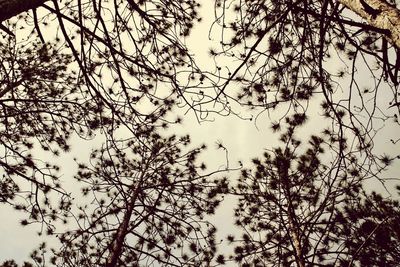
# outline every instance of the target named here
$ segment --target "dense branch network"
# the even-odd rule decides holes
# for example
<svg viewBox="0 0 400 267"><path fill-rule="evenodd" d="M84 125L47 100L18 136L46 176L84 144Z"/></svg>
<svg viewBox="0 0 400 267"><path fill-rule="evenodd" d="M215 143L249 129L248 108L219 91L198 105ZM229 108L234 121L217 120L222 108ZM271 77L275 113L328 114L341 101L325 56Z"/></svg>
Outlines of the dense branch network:
<svg viewBox="0 0 400 267"><path fill-rule="evenodd" d="M339 266L391 266L399 261L399 203L363 189L366 181L374 178L385 184L381 174L396 160L397 154L377 155L374 145L380 129L397 128L400 114L399 85L400 77L399 12L395 4L381 0L339 1L215 0L215 19L209 34L221 47L209 49L211 69L200 69L185 42L196 25L201 23L200 2L171 0L49 1L0 0L0 171L0 201L28 213L22 224L42 223L42 232L58 238L61 247L50 250L50 259L46 256L47 246L43 244L30 255L39 267L48 263L58 266L218 266L228 262L245 266L306 266L310 265ZM164 130L183 120L178 114L191 111L199 121L212 120L214 116L235 116L239 119L257 117L265 111L275 115L270 127L275 131L282 131L280 148L271 149L242 172L237 184L230 186L227 178L215 178L219 173L233 171L226 169L205 173L205 165L196 161L204 147L189 148L190 137L168 136ZM216 227L206 220L213 214L225 195L236 197L239 205L234 213L237 225L243 232L241 237L229 235L228 240L235 247L232 255L217 255ZM87 160L75 159L77 166L76 182L82 185L82 194L75 200L76 192L67 192L59 178L62 172L53 157L69 155L73 138L94 143L94 136L101 140ZM323 120L322 132L311 136L306 146L295 134L308 120ZM2 266L16 266L15 262L7 261ZM45 159L35 156L39 152L49 156ZM229 149L219 144L224 149L227 162ZM396 146L397 136L390 141ZM67 225L58 228L58 221Z"/></svg>

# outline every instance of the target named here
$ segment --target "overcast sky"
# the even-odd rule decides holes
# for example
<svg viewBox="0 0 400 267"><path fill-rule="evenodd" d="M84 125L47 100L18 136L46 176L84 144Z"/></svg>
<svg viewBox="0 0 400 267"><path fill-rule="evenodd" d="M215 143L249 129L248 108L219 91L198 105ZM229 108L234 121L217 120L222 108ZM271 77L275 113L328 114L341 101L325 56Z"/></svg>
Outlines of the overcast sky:
<svg viewBox="0 0 400 267"><path fill-rule="evenodd" d="M277 145L278 135L272 134L269 128L271 117L265 112L255 121L241 120L233 116L223 117L217 116L209 118L215 121L199 123L191 112L186 114L182 125L175 126L167 131L171 133L184 134L190 134L194 145L205 143L209 146L205 156L206 163L210 170L225 167L225 152L216 148L216 142L221 141L228 150L230 167L238 167L237 161L241 160L246 164L254 157L261 156L266 148L271 148ZM27 214L20 214L1 204L0 237L0 261L13 258L20 262L27 258L30 252L40 243L42 238L38 237L36 233L40 228L39 224L20 228L19 221ZM209 28L214 18L213 7L204 5L214 1L203 1L202 9L203 21L196 25L191 36L187 41L187 45L194 52L198 65L204 68L208 68L214 64L207 54L208 48L215 45L214 40L208 40ZM71 154L62 156L58 159L62 164L62 179L66 181L70 179L76 169L73 159L77 154L81 158L87 156L96 145L97 139L92 143L88 143L77 140L72 146ZM223 237L234 228L229 224L233 222L232 217L233 198L228 200L218 209L219 213L213 218L213 222L218 225ZM302 130L301 135L317 134L319 130L323 128L325 123L319 111L319 103L315 102L310 108L314 116ZM392 129L385 129L376 140L377 149L382 152L389 151L396 151L399 147L392 144L389 140L398 137L399 133ZM400 171L398 163L391 170L384 175L388 177L395 177ZM379 185L374 182L369 187L381 191ZM384 103L390 100L383 95L379 99ZM230 173L230 179L234 180L237 174ZM236 66L238 62L224 62ZM176 110L184 115L185 110ZM274 113L271 119L280 115ZM367 84L370 77L365 77Z"/></svg>

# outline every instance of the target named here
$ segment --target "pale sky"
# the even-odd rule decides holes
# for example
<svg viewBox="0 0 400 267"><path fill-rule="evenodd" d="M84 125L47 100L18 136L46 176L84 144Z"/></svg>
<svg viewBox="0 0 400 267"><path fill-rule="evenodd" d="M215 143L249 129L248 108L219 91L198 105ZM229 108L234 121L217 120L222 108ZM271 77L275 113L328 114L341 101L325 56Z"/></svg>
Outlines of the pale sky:
<svg viewBox="0 0 400 267"><path fill-rule="evenodd" d="M209 171L218 168L225 168L225 152L216 148L216 142L221 141L228 150L230 167L238 167L238 160L242 160L246 167L252 158L261 156L266 148L271 148L277 145L278 134L272 134L270 127L270 119L274 120L280 115L278 110L275 114L271 114L271 119L266 112L261 114L257 121L241 120L233 116L224 117L218 116L213 117L214 122L206 122L198 123L192 113L184 115L184 124L172 127L166 132L179 134L191 134L193 145L207 144L209 150L203 155ZM41 242L42 238L37 236L36 232L41 228L37 225L22 227L18 223L26 214L16 213L7 206L1 205L0 236L0 262L9 259L14 259L20 262L29 257L29 253ZM187 40L187 45L194 53L199 66L206 69L213 65L208 55L208 48L215 45L215 40L208 40L209 28L214 18L213 7L211 1L203 1L202 9L203 21L195 26L193 33ZM56 160L62 163L62 179L66 181L71 178L75 170L73 158L77 155L82 159L88 155L97 142L89 143L76 140L72 145L72 152L68 155L64 155ZM233 199L228 198L222 206L218 209L218 213L212 220L221 231L218 235L223 238L234 229L229 223L233 224ZM382 153L388 151L392 152L399 151L399 142L395 146L388 140L399 138L398 128L386 128L379 133L379 138L375 140L377 151ZM302 130L301 135L309 136L313 134L318 134L319 130L323 128L326 122L322 118L317 101L311 103L310 111L314 116ZM389 177L395 177L400 172L400 165L396 164L384 176ZM383 108L389 100L383 92L380 98ZM239 64L238 62L231 62L227 59L222 62L229 65L233 68ZM380 191L383 189L376 183L371 183L369 187ZM238 175L232 172L224 175L229 175L232 181ZM72 184L68 183L68 187L79 190L79 188L74 188ZM186 110L177 110L183 115ZM342 85L345 91L346 85L344 81ZM365 77L367 84L370 77ZM43 239L48 240L48 236Z"/></svg>

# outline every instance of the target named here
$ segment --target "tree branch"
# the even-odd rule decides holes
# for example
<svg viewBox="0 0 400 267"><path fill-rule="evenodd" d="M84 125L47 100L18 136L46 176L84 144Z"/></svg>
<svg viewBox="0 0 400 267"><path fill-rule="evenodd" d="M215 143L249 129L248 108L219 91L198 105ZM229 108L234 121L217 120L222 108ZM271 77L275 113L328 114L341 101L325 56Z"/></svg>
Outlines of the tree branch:
<svg viewBox="0 0 400 267"><path fill-rule="evenodd" d="M48 0L0 0L0 23L8 19L21 13L29 10L38 7Z"/></svg>

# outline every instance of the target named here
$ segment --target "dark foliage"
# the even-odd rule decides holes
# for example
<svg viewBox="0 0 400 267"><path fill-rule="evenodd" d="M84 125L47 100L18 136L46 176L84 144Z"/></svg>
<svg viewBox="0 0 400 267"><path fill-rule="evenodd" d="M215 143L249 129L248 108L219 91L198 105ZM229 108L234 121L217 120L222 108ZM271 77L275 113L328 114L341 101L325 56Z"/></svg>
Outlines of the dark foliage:
<svg viewBox="0 0 400 267"><path fill-rule="evenodd" d="M368 180L375 179L384 183L383 171L396 160L396 154L377 155L374 145L380 129L398 129L400 112L399 89L400 53L387 31L375 27L352 15L340 1L298 1L214 0L216 19L210 30L210 37L217 31L220 47L208 51L216 70L200 69L185 42L195 25L201 22L199 12L200 2L167 0L59 1L36 1L40 6L0 24L0 168L0 202L27 213L21 224L41 223L41 232L58 239L60 246L56 249L43 242L30 256L36 266L207 266L231 263L244 266L395 266L399 261L399 203L363 188ZM249 168L243 169L237 185L229 187L227 178L214 178L221 171L205 172L205 165L197 160L204 147L190 148L190 137L167 136L163 130L183 120L179 116L171 118L178 107L195 115L198 121L213 119L213 115L254 118L266 111L275 111L279 118L271 123L272 131L281 132L281 147L269 150ZM74 200L60 180L61 173L55 157L70 154L72 138L91 141L95 136L101 140L86 162L76 160L78 169L74 178L81 186L82 196ZM228 242L234 245L233 256L217 254L216 227L207 221L227 194L240 198L234 213L241 235L228 235ZM310 137L307 144L295 135L308 118L323 120L326 127L322 133ZM363 8L375 19L381 12L362 0ZM228 149L220 141L216 146L224 151L228 162ZM12 259L0 266L18 266ZM220 65L228 57L233 65ZM396 135L390 142L395 146L399 140ZM32 2L15 9L31 8ZM371 80L365 81L366 72Z"/></svg>
<svg viewBox="0 0 400 267"><path fill-rule="evenodd" d="M74 216L79 228L60 235L60 240L63 245L55 260L58 266L123 266L127 264L133 266L202 266L211 261L216 251L215 227L204 220L204 215L213 214L221 199L218 195L226 191L227 187L226 180L211 180L210 174L201 175L205 166L196 160L199 154L205 147L185 151L190 141L189 136L164 138L154 132L141 138L140 144L134 138L106 143L102 148L92 153L90 165L81 164L76 178L84 185L82 192L85 197L90 199L89 204L81 207L79 213Z"/></svg>
<svg viewBox="0 0 400 267"><path fill-rule="evenodd" d="M363 183L374 174L365 168L364 163L351 154L339 160L331 153L334 147L340 146L340 142L330 140L329 135L311 136L307 145L296 139L294 132L301 123L294 123L296 115L289 123L288 129L281 135L282 146L265 153L262 159L254 159L252 168L243 170L234 194L239 196L239 204L235 210L236 224L244 230L241 235L229 238L236 246L231 259L246 266L350 266L357 263L361 266L394 266L400 259L400 255L397 248L399 241L395 228L399 221L399 203L384 199L378 194L364 192Z"/></svg>

